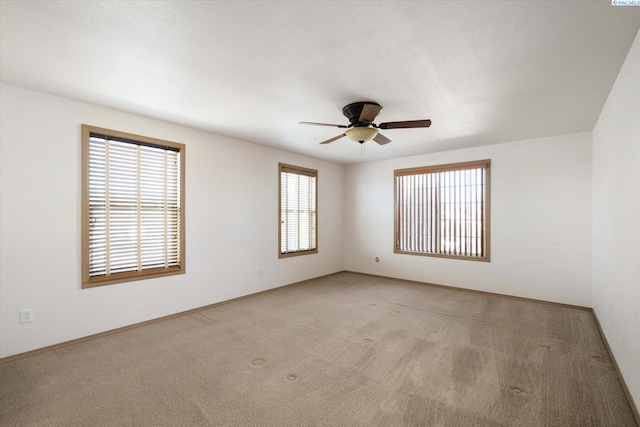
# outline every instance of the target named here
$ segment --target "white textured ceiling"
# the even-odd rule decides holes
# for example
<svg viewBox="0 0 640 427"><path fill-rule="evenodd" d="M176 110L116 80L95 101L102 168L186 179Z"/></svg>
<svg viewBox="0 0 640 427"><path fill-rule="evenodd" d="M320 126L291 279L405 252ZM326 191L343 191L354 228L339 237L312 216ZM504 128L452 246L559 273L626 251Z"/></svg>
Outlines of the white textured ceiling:
<svg viewBox="0 0 640 427"><path fill-rule="evenodd" d="M640 7L615 7L605 1L553 1L339 2L265 1L231 2L133 1L127 2L1 1L1 77L4 82L147 116L345 164L575 132L592 129L640 25ZM376 101L384 107L376 122L423 119L434 121L430 129L395 129L382 132L394 142L383 147L368 141L362 154L360 145L345 138L325 146L317 143L341 133L339 129L297 125L298 120L348 124L340 109L348 103L361 100Z"/></svg>

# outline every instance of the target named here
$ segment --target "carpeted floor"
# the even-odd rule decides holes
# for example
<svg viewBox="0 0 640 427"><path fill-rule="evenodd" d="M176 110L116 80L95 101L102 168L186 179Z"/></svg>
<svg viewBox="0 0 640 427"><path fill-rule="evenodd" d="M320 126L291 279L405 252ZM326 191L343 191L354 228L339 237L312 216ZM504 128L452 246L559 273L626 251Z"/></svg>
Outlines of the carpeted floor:
<svg viewBox="0 0 640 427"><path fill-rule="evenodd" d="M40 425L171 426L207 425L260 426L635 426L634 419L591 313L587 311L347 273L340 273L203 311L9 363L0 366L0 424L4 426Z"/></svg>

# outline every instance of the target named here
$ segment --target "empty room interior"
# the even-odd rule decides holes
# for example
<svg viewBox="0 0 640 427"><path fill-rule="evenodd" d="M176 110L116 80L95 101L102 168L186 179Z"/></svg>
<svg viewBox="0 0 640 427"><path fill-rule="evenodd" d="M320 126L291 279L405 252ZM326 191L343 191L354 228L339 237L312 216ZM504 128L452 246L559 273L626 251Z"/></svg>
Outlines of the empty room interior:
<svg viewBox="0 0 640 427"><path fill-rule="evenodd" d="M0 425L547 426L637 426L640 419L640 9L639 1L375 1L200 1L0 1Z"/></svg>

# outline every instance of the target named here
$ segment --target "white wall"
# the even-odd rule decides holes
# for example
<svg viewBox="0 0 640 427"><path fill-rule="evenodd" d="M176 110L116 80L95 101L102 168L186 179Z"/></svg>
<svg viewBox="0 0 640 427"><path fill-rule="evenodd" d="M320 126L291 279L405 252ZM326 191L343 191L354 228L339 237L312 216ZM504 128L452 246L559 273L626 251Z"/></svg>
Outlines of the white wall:
<svg viewBox="0 0 640 427"><path fill-rule="evenodd" d="M591 306L591 133L579 133L547 138L487 146L348 166L345 175L345 269L354 271L583 306ZM407 255L394 254L393 169L476 160L491 158L491 263ZM379 264L374 261L375 257L381 258ZM399 137L393 143L402 143Z"/></svg>
<svg viewBox="0 0 640 427"><path fill-rule="evenodd" d="M225 300L286 284L343 270L343 166L187 128L3 84L0 89L0 174L0 358L6 356ZM82 290L80 280L80 127L82 123L153 137L186 143L186 274ZM278 161L319 169L319 254L279 260L277 256ZM29 324L18 324L19 309L34 309L34 322ZM263 268L263 277L255 277L256 268Z"/></svg>
<svg viewBox="0 0 640 427"><path fill-rule="evenodd" d="M640 405L640 181L640 32L636 37L593 131L593 306L632 395L638 408Z"/></svg>

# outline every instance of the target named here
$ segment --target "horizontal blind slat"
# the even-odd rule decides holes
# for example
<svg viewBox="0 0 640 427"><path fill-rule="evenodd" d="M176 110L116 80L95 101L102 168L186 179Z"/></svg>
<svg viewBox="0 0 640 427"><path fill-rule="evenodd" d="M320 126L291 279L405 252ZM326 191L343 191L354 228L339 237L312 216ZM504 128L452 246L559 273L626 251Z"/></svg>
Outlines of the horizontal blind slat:
<svg viewBox="0 0 640 427"><path fill-rule="evenodd" d="M89 142L89 272L90 277L137 270L139 257L142 261L141 269L178 265L180 257L180 153L175 150L101 137L91 136ZM167 251L165 251L165 233L167 229ZM165 205L168 206L167 216L163 214ZM140 232L137 226L138 214L140 218ZM140 146L140 163L136 158ZM109 269L104 265L109 260ZM138 212L138 200L141 206ZM165 167L165 151L167 160Z"/></svg>

